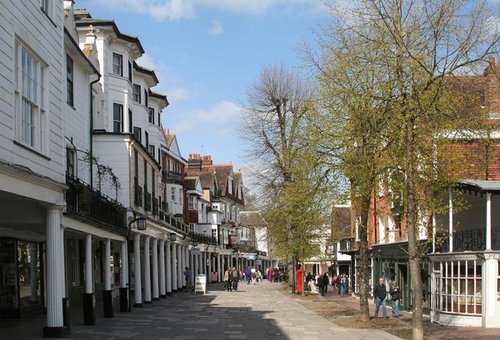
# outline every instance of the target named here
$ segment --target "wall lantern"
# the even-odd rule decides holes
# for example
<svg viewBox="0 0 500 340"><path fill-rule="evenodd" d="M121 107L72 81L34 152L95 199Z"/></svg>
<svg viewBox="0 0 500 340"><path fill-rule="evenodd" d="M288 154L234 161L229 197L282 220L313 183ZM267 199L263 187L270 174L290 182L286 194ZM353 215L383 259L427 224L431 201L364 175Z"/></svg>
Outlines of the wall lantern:
<svg viewBox="0 0 500 340"><path fill-rule="evenodd" d="M132 224L135 223L136 223L136 229L142 231L146 230L147 228L147 221L145 217L143 216L138 216L140 217L135 217L128 223L129 231L132 229Z"/></svg>

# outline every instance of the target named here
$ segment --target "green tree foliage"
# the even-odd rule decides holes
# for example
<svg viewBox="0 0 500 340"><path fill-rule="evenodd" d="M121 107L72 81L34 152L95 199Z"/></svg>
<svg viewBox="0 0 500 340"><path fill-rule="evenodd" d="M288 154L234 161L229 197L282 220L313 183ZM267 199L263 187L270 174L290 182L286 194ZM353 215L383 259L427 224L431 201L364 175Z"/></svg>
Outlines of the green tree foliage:
<svg viewBox="0 0 500 340"><path fill-rule="evenodd" d="M321 150L332 158L331 164L339 167L350 180L353 199L359 206L360 215L358 220L361 268L367 267L367 224L371 198L382 184L394 196L389 198L399 203L395 212L401 215L407 226L408 248L413 293L414 339L423 339L420 259L422 255L417 246L420 223L429 211L436 208L433 194L453 184L457 161L446 147L442 148L458 130L461 135L466 129L476 130L481 128L484 115L480 115L465 95L456 95L454 83L463 80L457 76L473 73L478 67L484 69L484 62L489 55L498 51L497 17L493 17L485 1L437 0L362 0L353 3L351 8L335 14L336 23L322 38L322 59L317 62L324 110L317 117L318 136L326 137ZM362 316L367 317L366 291L367 275L362 268L358 278Z"/></svg>

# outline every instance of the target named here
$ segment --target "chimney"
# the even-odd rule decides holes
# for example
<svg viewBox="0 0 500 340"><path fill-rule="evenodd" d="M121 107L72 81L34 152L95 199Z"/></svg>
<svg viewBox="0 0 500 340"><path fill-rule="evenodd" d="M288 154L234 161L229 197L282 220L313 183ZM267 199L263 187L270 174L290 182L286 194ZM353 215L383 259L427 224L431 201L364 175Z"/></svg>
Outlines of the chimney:
<svg viewBox="0 0 500 340"><path fill-rule="evenodd" d="M211 155L205 155L207 156L203 156L203 158L202 165L205 166L209 166L213 165L212 158L211 160Z"/></svg>
<svg viewBox="0 0 500 340"><path fill-rule="evenodd" d="M95 44L96 40L95 30L92 24L89 27L89 31L86 35L84 46L84 49L91 51L93 48Z"/></svg>
<svg viewBox="0 0 500 340"><path fill-rule="evenodd" d="M202 165L202 161L199 154L189 154L188 163L188 170L201 171Z"/></svg>

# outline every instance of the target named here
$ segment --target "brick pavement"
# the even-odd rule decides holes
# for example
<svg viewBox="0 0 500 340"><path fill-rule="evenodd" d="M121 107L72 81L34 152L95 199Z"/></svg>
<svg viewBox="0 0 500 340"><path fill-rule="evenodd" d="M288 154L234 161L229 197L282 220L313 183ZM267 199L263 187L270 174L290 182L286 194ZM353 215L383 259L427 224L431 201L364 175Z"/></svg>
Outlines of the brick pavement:
<svg viewBox="0 0 500 340"><path fill-rule="evenodd" d="M486 340L500 340L500 328L488 328L490 329L474 327L458 327L446 326L434 323L431 323L429 317L425 315L424 322L425 335L427 340L458 340L463 339ZM355 296L339 296L333 289L329 289L325 298L334 301L343 306L351 308L355 310L359 310L359 298ZM401 318L398 320L403 323L411 323L412 313L403 311L400 311ZM369 299L370 315L373 316L375 307L374 306L373 300ZM388 304L388 314L390 317L391 313L390 304Z"/></svg>
<svg viewBox="0 0 500 340"><path fill-rule="evenodd" d="M325 340L339 338L344 340L367 339L393 340L398 338L385 332L376 330L356 330L341 328L295 301L289 294L283 293L281 284L264 282L259 285L240 284L238 292L225 292L221 284L209 285L208 294L179 293L140 308L134 308L131 313L116 312L114 318L105 319L99 314L95 326L83 326L80 309L71 311L71 339L136 339L147 340L192 339L213 340L236 339L261 340ZM39 339L46 317L10 321L0 320L0 340Z"/></svg>

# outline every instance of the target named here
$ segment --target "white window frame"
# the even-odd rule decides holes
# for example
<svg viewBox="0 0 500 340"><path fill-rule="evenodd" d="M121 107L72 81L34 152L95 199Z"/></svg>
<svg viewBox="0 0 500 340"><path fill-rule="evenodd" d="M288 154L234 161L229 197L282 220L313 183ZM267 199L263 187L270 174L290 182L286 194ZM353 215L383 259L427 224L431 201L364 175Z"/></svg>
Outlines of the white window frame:
<svg viewBox="0 0 500 340"><path fill-rule="evenodd" d="M123 77L123 55L115 52L113 52L112 55L112 73L119 76ZM115 56L118 57L119 63L115 63ZM117 68L115 71L115 67Z"/></svg>
<svg viewBox="0 0 500 340"><path fill-rule="evenodd" d="M113 122L112 131L116 133L122 133L123 131L124 126L123 117L123 112L124 108L123 104L119 103L113 103ZM120 108L121 108L121 111L117 113L119 113L119 115L118 119L115 115L115 107ZM115 128L115 123L119 123L120 124L120 128L119 131L116 131Z"/></svg>
<svg viewBox="0 0 500 340"><path fill-rule="evenodd" d="M482 304L482 268L480 260L455 260L453 261L444 261L440 263L441 281L441 290L438 294L438 311L453 314L460 314L481 315L484 308ZM462 273L462 264L466 271ZM465 310L461 310L461 304ZM468 271L469 267L473 270ZM477 272L479 268L481 272Z"/></svg>
<svg viewBox="0 0 500 340"><path fill-rule="evenodd" d="M196 209L197 203L197 201L195 196L188 196L189 206L189 210L198 210Z"/></svg>
<svg viewBox="0 0 500 340"><path fill-rule="evenodd" d="M141 86L138 84L133 84L133 100L138 103L141 103Z"/></svg>
<svg viewBox="0 0 500 340"><path fill-rule="evenodd" d="M46 79L47 65L31 50L21 42L16 39L14 50L14 95L16 118L16 140L27 147L43 154L47 154L47 119L47 113L45 105L47 103L45 83Z"/></svg>

